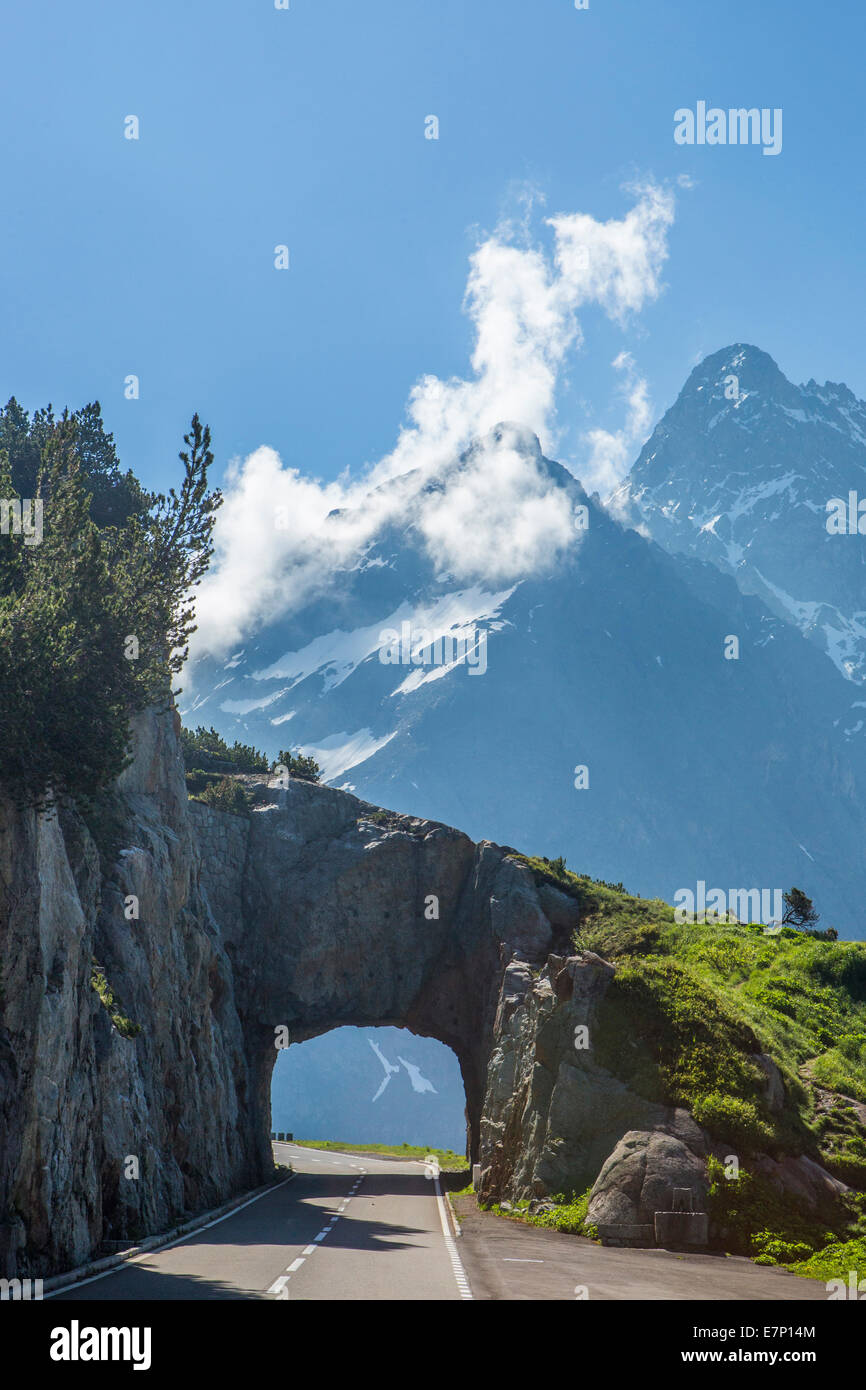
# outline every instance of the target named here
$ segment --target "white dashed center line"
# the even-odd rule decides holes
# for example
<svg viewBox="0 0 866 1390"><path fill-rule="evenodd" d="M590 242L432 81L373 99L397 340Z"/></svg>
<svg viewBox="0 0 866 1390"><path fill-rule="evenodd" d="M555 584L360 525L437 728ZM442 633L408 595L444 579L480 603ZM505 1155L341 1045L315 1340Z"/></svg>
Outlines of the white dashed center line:
<svg viewBox="0 0 866 1390"><path fill-rule="evenodd" d="M362 1169L350 1192L344 1199L336 1214L331 1216L327 1226L320 1231L314 1238L314 1243L306 1246L299 1257L288 1267L286 1274L279 1277L266 1292L278 1296L282 1295L292 1273L297 1272L304 1262L305 1258L310 1256L329 1235L340 1218L339 1213L343 1212L363 1179L366 1170ZM311 1159L312 1162L319 1162L319 1159Z"/></svg>

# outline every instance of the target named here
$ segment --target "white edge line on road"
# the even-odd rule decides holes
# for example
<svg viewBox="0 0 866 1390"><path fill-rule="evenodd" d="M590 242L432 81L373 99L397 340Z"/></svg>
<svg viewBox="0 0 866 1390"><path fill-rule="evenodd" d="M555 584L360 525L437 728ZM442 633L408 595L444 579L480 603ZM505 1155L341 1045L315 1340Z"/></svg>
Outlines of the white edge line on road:
<svg viewBox="0 0 866 1390"><path fill-rule="evenodd" d="M126 1261L111 1270L76 1281L44 1295L44 1299L52 1298L67 1291L118 1273L127 1267L147 1259L151 1254L161 1253L186 1243L201 1232L209 1229L233 1216L255 1202L284 1186L296 1176L293 1172L289 1177L257 1194L232 1210L197 1228L179 1239L145 1252Z"/></svg>
<svg viewBox="0 0 866 1390"><path fill-rule="evenodd" d="M454 1235L459 1238L462 1233L461 1225L457 1217L451 1197L451 1193L446 1193L446 1198L448 1210L453 1228Z"/></svg>
<svg viewBox="0 0 866 1390"><path fill-rule="evenodd" d="M448 1220L439 1180L438 1174L434 1174L433 1178L438 1209L445 1243L461 1299L466 1300L472 1300L473 1296L452 1235L448 1225Z"/></svg>

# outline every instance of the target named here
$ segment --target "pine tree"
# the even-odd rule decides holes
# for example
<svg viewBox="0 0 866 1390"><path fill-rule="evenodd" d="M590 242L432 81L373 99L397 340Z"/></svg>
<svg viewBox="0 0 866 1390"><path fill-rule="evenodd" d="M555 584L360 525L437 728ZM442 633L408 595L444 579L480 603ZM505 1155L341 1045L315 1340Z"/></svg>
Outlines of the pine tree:
<svg viewBox="0 0 866 1390"><path fill-rule="evenodd" d="M212 461L209 432L195 416L183 450L184 480L179 492L151 500L145 513L132 513L122 526L99 527L93 519L90 480L82 467L80 421L66 413L57 421L49 410L35 415L36 433L45 432L31 494L44 500L42 542L27 547L20 536L0 536L0 781L17 802L44 807L70 796L86 803L119 774L126 762L130 714L157 699L170 699L172 678L184 659L193 613L192 592L207 566L219 493L207 492L207 471ZM7 450L0 458L0 495L15 496L14 474ZM3 413L0 429L21 430L22 416L18 408Z"/></svg>
<svg viewBox="0 0 866 1390"><path fill-rule="evenodd" d="M812 900L800 889L793 887L783 894L785 910L782 920L783 924L791 925L797 928L806 928L818 922L821 916L814 908Z"/></svg>
<svg viewBox="0 0 866 1390"><path fill-rule="evenodd" d="M290 750L284 750L279 753L277 763L285 766L291 776L316 783L320 780L321 770L318 764L312 757Z"/></svg>

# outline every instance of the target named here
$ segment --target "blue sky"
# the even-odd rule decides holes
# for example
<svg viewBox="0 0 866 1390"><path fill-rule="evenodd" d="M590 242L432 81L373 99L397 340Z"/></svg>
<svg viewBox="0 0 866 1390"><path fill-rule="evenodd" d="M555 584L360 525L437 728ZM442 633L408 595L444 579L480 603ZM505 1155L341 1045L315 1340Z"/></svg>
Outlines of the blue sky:
<svg viewBox="0 0 866 1390"><path fill-rule="evenodd" d="M174 480L180 434L196 408L214 429L218 477L227 459L269 444L290 464L328 480L392 450L412 384L425 373L467 375L473 327L461 310L470 253L532 186L538 197L532 235L545 245L544 214L584 212L599 220L622 217L631 203L622 185L650 177L678 194L662 293L623 328L590 306L581 317L585 341L570 355L558 389L559 456L580 474L587 429L617 429L624 410L611 360L626 348L647 384L654 419L670 404L697 359L734 340L757 342L793 379L842 380L865 397L861 71L866 19L854 0L830 8L795 0L732 0L724 6L690 0L592 0L586 12L558 0L291 0L290 11L276 11L272 0L151 0L146 6L48 1L4 16L4 81L0 95L5 177L0 391L30 406L100 400L123 459L152 487ZM673 141L673 112L698 102L784 109L784 145L775 159L752 147L682 148ZM290 246L291 270L273 269L273 247ZM439 141L424 140L424 119L431 112L441 121ZM127 114L140 117L141 140L122 138ZM127 373L140 377L140 400L123 399Z"/></svg>

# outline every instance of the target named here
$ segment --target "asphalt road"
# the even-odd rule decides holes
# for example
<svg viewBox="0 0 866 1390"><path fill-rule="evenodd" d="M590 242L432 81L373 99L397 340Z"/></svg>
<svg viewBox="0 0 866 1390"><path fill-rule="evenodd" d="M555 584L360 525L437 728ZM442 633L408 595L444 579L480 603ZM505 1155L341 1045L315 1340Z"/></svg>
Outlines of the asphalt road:
<svg viewBox="0 0 866 1390"><path fill-rule="evenodd" d="M628 1301L827 1300L825 1285L738 1258L657 1250L608 1249L589 1241L478 1211L473 1197L453 1199L463 1229L455 1241L445 1199L419 1163L305 1149L289 1144L274 1144L276 1161L293 1165L296 1176L173 1245L138 1256L110 1273L65 1289L53 1296L57 1301L210 1300L317 1300L326 1301L551 1300Z"/></svg>
<svg viewBox="0 0 866 1390"><path fill-rule="evenodd" d="M137 1256L109 1274L65 1289L54 1296L58 1301L197 1300L232 1299L333 1300L458 1300L471 1297L456 1251L439 1182L425 1177L422 1164L310 1150L279 1142L273 1146L278 1163L291 1162L297 1176L170 1247Z"/></svg>
<svg viewBox="0 0 866 1390"><path fill-rule="evenodd" d="M458 1248L475 1300L547 1300L628 1301L828 1300L824 1282L797 1277L776 1267L757 1266L748 1259L715 1254L681 1253L659 1249L628 1249L605 1247L583 1238L533 1226L478 1210L474 1198L453 1198L461 1230Z"/></svg>

